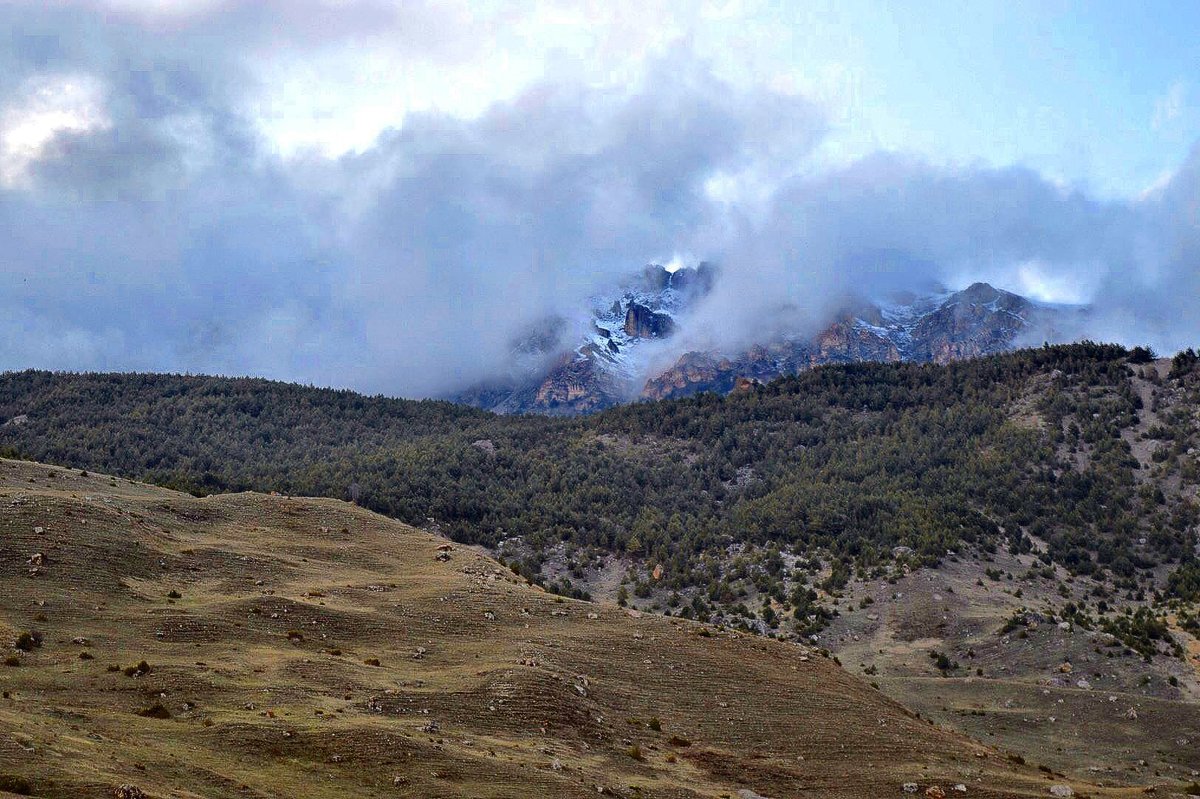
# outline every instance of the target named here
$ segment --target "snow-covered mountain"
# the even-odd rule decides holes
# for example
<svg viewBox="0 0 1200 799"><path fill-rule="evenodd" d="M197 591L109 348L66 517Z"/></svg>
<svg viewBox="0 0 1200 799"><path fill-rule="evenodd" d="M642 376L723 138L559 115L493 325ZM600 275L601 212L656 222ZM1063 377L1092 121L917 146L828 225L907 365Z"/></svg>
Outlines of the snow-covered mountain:
<svg viewBox="0 0 1200 799"><path fill-rule="evenodd" d="M719 270L708 264L673 271L653 264L611 293L592 298L581 333L564 347L560 342L569 320L551 319L514 344L514 363L524 364L507 378L476 387L453 398L459 401L504 413L579 414L638 399L665 399L706 391L729 392L741 384L765 381L823 364L868 361L946 362L1007 351L1035 334L1051 330L1062 311L980 282L960 291L936 290L929 293L890 297L887 301L862 301L843 311L816 336L783 335L734 353L685 349L680 333L690 310L712 290ZM668 369L654 365L674 362Z"/></svg>
<svg viewBox="0 0 1200 799"><path fill-rule="evenodd" d="M513 344L513 361L505 376L474 387L451 399L502 413L531 412L566 415L590 412L639 398L652 355L660 355L678 331L679 323L691 306L710 291L717 274L714 266L703 264L672 270L656 264L649 265L611 292L592 296L582 324L560 318L546 319ZM562 343L575 329L577 337Z"/></svg>

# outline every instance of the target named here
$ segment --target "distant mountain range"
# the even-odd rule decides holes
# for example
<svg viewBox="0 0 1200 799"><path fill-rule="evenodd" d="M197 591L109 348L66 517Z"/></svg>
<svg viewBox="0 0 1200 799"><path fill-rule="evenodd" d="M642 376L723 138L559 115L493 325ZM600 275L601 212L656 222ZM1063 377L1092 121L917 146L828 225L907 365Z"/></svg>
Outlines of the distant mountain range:
<svg viewBox="0 0 1200 799"><path fill-rule="evenodd" d="M717 267L706 263L674 270L652 263L612 293L593 296L584 325L559 317L548 319L513 343L510 374L452 396L455 401L501 413L537 413L559 415L589 413L629 401L669 399L707 391L724 393L824 364L871 361L943 363L1003 352L1052 334L1068 312L980 282L956 292L937 287L929 292L894 295L883 301L861 300L842 310L816 335L784 334L734 352L689 349L682 343L671 353L689 313L711 291L720 274ZM665 356L672 365L655 367ZM580 330L572 340L570 330Z"/></svg>

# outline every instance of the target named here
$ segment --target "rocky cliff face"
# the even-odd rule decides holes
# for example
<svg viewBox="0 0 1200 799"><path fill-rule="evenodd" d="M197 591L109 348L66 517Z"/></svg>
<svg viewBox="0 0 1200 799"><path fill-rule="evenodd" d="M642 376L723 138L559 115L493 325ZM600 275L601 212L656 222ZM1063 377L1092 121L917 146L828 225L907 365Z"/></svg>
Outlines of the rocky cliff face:
<svg viewBox="0 0 1200 799"><path fill-rule="evenodd" d="M897 344L875 328L862 324L860 319L851 318L836 321L816 337L813 363L823 363L869 361L879 361L890 362L901 360L901 354Z"/></svg>
<svg viewBox="0 0 1200 799"><path fill-rule="evenodd" d="M842 315L810 341L790 340L752 347L736 358L719 358L707 353L687 352L670 368L646 381L640 396L645 399L659 400L708 391L727 393L743 378L764 382L823 364L869 361L886 362L908 361L942 363L1006 351L1013 348L1020 335L1050 312L1021 297L979 282L962 291L931 297L911 297L902 302L883 306L869 306Z"/></svg>
<svg viewBox="0 0 1200 799"><path fill-rule="evenodd" d="M586 413L621 402L622 397L618 387L614 385L605 371L595 368L595 361L588 358L578 358L568 355L563 357L537 387L531 404L534 408L561 413Z"/></svg>
<svg viewBox="0 0 1200 799"><path fill-rule="evenodd" d="M642 399L656 399L685 396L702 391L711 391L726 393L732 390L739 375L744 371L745 364L736 364L729 359L704 352L689 352L681 356L674 366L647 381L641 393Z"/></svg>
<svg viewBox="0 0 1200 799"><path fill-rule="evenodd" d="M631 301L628 306L623 327L626 336L633 338L665 338L671 335L675 329L675 324L670 314L657 312L636 301Z"/></svg>
<svg viewBox="0 0 1200 799"><path fill-rule="evenodd" d="M954 295L937 309L920 320L913 330L913 339L919 343L911 359L941 363L1001 352L1010 348L1014 339L1029 326L1036 307L1027 300L1017 295L996 289L986 284L978 283Z"/></svg>
<svg viewBox="0 0 1200 799"><path fill-rule="evenodd" d="M699 351L684 351L670 368L651 369L645 354L650 347L667 348L685 320L688 309L711 290L718 272L709 265L673 271L650 264L617 294L594 300L589 330L582 340L555 355L552 348L561 338L562 320L521 340L524 353L541 352L544 366L525 370L524 377L472 389L454 399L504 413L531 412L553 414L587 413L634 399L657 400L710 391L723 393L830 363L913 361L942 363L1009 350L1034 325L1043 324L1052 311L1011 293L979 282L962 291L907 297L888 303L862 303L844 312L813 337L785 337L758 344L736 354Z"/></svg>

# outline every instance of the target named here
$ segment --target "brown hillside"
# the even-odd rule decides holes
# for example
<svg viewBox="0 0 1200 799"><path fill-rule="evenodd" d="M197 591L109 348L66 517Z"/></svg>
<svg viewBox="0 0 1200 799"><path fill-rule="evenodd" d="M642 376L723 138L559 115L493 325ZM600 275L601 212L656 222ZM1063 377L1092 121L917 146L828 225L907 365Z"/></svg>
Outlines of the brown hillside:
<svg viewBox="0 0 1200 799"><path fill-rule="evenodd" d="M817 653L792 645L559 598L529 587L490 558L342 502L244 494L201 499L136 483L30 463L0 460L0 634L10 665L0 667L0 787L46 797L113 797L121 784L134 784L151 797L569 797L573 796L684 797L901 796L906 781L966 796L1045 796L1064 779L1012 764L1003 755L920 720ZM1075 784L1076 794L1121 795ZM21 633L31 631L35 640L13 648Z"/></svg>

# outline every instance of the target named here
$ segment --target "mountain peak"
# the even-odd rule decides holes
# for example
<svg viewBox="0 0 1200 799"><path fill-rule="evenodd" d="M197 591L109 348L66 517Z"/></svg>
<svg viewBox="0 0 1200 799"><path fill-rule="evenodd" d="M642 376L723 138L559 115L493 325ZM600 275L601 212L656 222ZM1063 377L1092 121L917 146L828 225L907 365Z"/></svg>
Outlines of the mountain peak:
<svg viewBox="0 0 1200 799"><path fill-rule="evenodd" d="M1010 301L1014 299L1023 302L1029 302L1025 298L1006 290L997 288L986 282L975 282L966 288L951 295L951 300L960 300L978 304L987 304L1001 300Z"/></svg>
<svg viewBox="0 0 1200 799"><path fill-rule="evenodd" d="M993 297L998 295L1000 291L987 282L977 281L961 291L958 294L965 297L974 298L980 298Z"/></svg>

